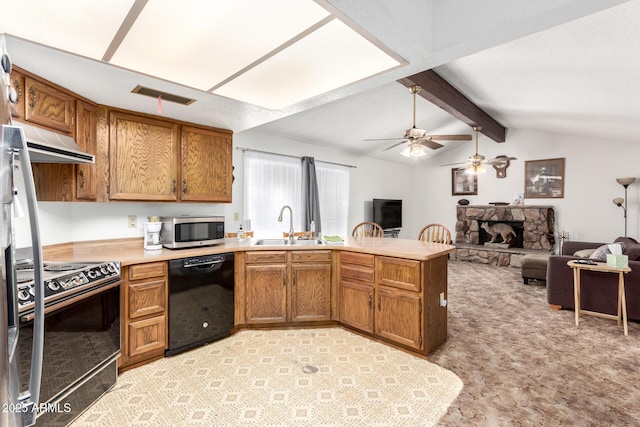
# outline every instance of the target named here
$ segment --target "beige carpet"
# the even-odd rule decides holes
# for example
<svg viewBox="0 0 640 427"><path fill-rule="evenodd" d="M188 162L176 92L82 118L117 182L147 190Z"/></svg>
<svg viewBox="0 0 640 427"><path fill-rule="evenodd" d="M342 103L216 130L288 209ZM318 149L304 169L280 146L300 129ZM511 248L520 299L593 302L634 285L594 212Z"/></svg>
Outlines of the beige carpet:
<svg viewBox="0 0 640 427"><path fill-rule="evenodd" d="M87 426L334 426L434 426L463 387L461 380L453 373L424 360L336 327L332 328L265 331L242 331L224 340L126 372L120 376L115 387L72 424L74 427Z"/></svg>
<svg viewBox="0 0 640 427"><path fill-rule="evenodd" d="M429 357L429 361L452 371L462 379L464 388L437 425L445 427L501 427L524 426L635 427L640 425L640 322L629 323L629 336L624 336L622 327L614 321L591 316L581 316L580 325L575 327L573 310L556 311L548 308L545 285L523 285L520 269L451 261L449 268L448 341Z"/></svg>

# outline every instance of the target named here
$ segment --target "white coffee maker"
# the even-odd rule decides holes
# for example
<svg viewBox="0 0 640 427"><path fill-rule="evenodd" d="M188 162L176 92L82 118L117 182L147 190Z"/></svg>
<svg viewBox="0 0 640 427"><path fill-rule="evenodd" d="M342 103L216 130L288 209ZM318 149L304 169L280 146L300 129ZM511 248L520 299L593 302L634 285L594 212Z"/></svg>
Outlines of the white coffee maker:
<svg viewBox="0 0 640 427"><path fill-rule="evenodd" d="M162 250L162 245L160 239L160 233L162 225L157 216L148 217L148 221L144 225L144 250Z"/></svg>

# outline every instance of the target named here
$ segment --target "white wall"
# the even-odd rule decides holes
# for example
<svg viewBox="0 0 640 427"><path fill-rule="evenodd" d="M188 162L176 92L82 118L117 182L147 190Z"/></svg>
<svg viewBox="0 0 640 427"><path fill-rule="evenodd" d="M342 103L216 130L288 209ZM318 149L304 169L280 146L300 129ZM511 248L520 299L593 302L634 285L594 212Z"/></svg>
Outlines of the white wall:
<svg viewBox="0 0 640 427"><path fill-rule="evenodd" d="M451 166L444 167L440 165L464 160L475 151L471 143L424 162L414 168L414 181L423 183L422 197L414 204L412 215L424 222L441 222L454 231L456 219L455 213L458 200L466 197L472 204L483 205L498 201L511 202L514 193L524 193L524 171L525 161L565 157L565 197L561 199L527 199L524 204L553 205L556 212L556 231L569 231L570 239L608 242L624 234L623 210L612 203L613 197L624 197L624 188L616 182L616 178L631 176L639 177L640 146L633 142L613 141L514 129L509 129L506 143L496 143L481 135L479 141L479 153L491 158L500 155L517 157L508 168L506 178L498 179L493 168L489 166L486 173L478 177L478 196L451 196ZM640 180L628 188L628 236L637 238L640 225Z"/></svg>

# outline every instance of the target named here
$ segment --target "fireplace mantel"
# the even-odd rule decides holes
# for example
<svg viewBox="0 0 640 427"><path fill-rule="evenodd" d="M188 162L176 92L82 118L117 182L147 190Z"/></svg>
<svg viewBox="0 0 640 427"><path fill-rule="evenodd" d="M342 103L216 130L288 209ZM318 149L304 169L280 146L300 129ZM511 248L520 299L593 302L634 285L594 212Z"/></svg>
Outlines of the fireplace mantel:
<svg viewBox="0 0 640 427"><path fill-rule="evenodd" d="M455 243L458 248L455 259L503 265L517 266L523 254L539 251L544 252L552 252L555 242L554 236L555 216L553 206L547 205L512 205L504 206L482 205L470 205L468 206L457 206L457 219L455 233ZM480 241L480 223L485 221L496 222L522 222L524 227L522 248L497 249L484 246Z"/></svg>

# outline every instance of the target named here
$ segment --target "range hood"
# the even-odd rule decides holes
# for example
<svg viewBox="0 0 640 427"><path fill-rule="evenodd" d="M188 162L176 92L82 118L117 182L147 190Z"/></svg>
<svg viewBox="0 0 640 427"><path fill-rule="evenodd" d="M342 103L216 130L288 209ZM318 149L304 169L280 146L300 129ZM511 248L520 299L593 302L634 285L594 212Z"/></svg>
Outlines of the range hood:
<svg viewBox="0 0 640 427"><path fill-rule="evenodd" d="M95 156L82 151L72 137L40 128L21 122L14 122L14 124L23 128L31 161L33 163L95 163Z"/></svg>

